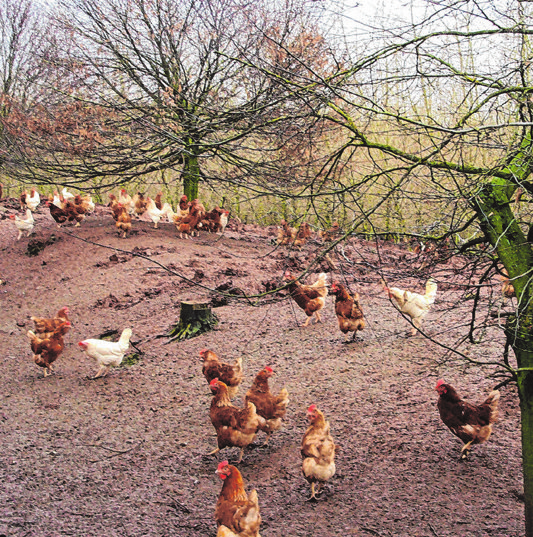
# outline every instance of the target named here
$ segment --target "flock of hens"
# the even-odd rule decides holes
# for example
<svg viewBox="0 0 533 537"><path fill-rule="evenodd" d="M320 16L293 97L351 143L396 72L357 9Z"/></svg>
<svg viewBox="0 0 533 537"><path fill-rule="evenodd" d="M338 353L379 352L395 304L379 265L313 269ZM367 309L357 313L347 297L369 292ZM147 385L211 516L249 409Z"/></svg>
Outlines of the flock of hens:
<svg viewBox="0 0 533 537"><path fill-rule="evenodd" d="M210 411L211 421L216 431L218 444L212 455L227 447L241 447L238 463L242 460L244 449L252 443L260 430L266 433L265 445L273 433L281 428L290 396L285 388L275 395L270 392L268 380L275 372L268 366L258 372L244 399L244 409L232 404L243 378L242 359L237 359L234 364L223 363L213 350L204 349L199 352L203 363L202 371L213 395ZM154 200L139 193L131 198L123 188L118 197L110 195L110 208L118 230L125 237L131 228L133 215L148 214L156 227L163 216L174 223L181 237L192 236L201 229L222 233L228 221L229 211L216 207L208 213L198 200L189 201L183 195L175 213L169 203L161 204L161 192ZM464 443L460 458L467 458L471 445L487 441L497 420L499 392L493 390L482 404L476 405L463 401L452 386L439 379L435 389L439 395L438 408L442 421ZM237 467L224 461L218 465L217 473L224 483L215 508L215 518L218 528L217 537L259 537L261 518L257 491L246 493L243 479ZM321 322L320 312L330 291L335 297L335 311L342 334L353 333L352 342L366 326L358 293L350 294L345 286L337 282L328 285L327 274L322 273L313 285L304 285L287 270L283 276L290 295L307 316L304 327L312 321ZM309 426L303 437L301 447L303 476L311 485L311 500L315 501L322 485L335 474L335 454L338 449L330 433L330 424L316 405L312 403L307 410ZM62 307L53 318L32 317L35 328L27 333L36 364L44 369L44 377L52 373L54 363L63 351L65 335L71 327L68 307ZM437 283L430 277L424 295L382 284L385 291L401 313L409 317L412 325L411 335L415 335L436 297ZM105 376L110 366L119 366L130 346L131 328L125 328L117 342L95 339L79 341L79 348L96 361L98 368L94 379ZM94 208L91 196L72 195L65 187L61 193L55 192L46 202L58 226L66 222L75 222L77 227ZM25 217L11 215L19 232L18 240L26 233L30 236L34 223L32 213L40 203L39 193L33 188L20 196L21 209L25 211ZM282 220L276 241L280 245L289 244L300 248L310 236L309 226L304 222L297 231ZM322 232L321 238L328 240L340 231L336 222L329 231Z"/></svg>

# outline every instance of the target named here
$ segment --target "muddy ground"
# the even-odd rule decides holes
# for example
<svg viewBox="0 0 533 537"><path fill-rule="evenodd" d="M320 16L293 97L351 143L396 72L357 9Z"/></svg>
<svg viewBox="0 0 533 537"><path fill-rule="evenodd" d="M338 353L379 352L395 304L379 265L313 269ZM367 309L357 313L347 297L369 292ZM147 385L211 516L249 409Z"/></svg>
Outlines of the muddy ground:
<svg viewBox="0 0 533 537"><path fill-rule="evenodd" d="M208 412L211 396L202 374L198 351L209 347L225 359L244 358L245 376L236 404L240 404L257 371L269 364L274 368L273 392L286 385L291 397L285 424L264 449L262 432L239 466L249 489L257 488L261 508L263 537L314 536L503 537L524 535L518 399L514 386L502 387L500 419L489 442L475 447L467 463L457 460L462 443L441 423L436 407L435 382L443 376L467 399L478 403L499 380L490 377L496 367L469 365L424 336L404 337L410 327L386 298L379 283L382 276L396 285L422 290L430 272L440 282L437 300L425 323L426 332L437 342L462 350L473 359L500 360L504 342L495 318L480 344L458 343L469 321L470 296L464 292L464 260L456 258L425 269L426 260L403 245L368 243L354 237L331 257L336 266L329 277L343 281L359 292L368 325L360 342L345 344L336 324L332 297L328 297L321 324L300 328L306 315L284 296L252 303L235 299L214 309L220 322L214 331L176 344L163 337L178 318L181 300L213 300L214 304L224 303L210 291L221 285L255 295L265 290L265 282L279 279L287 267L297 271L310 263L321 247L313 242L297 253L271 247L272 230L232 224L223 236L205 234L191 240L180 239L170 223L154 229L149 221L134 222L134 233L124 240L117 236L108 208L100 207L78 228L57 229L44 206L37 209L34 236L16 241L16 228L6 216L17 211L14 199L0 202L0 351L2 359L0 425L0 536L152 536L215 537L213 513L222 482L214 473L219 460L237 460L238 449L225 450L217 457L206 456L217 444ZM306 502L310 488L301 475L300 443L306 427L306 407L315 402L330 421L332 434L342 450L337 454L337 470L319 503ZM33 363L26 332L33 327L29 316L50 316L65 304L70 307L73 326L53 375L43 379L43 370ZM133 328L133 345L142 352L139 362L112 370L106 378L91 380L98 367L78 349L77 341L127 327ZM324 262L311 268L309 282L329 266Z"/></svg>

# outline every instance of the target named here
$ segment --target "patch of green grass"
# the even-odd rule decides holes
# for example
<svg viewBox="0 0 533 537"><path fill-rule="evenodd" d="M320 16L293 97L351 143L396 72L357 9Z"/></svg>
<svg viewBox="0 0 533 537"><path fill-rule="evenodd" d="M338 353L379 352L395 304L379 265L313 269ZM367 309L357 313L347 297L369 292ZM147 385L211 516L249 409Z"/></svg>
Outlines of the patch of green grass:
<svg viewBox="0 0 533 537"><path fill-rule="evenodd" d="M191 323L186 324L181 322L181 321L172 327L168 334L170 341L179 341L192 338L200 335L208 331L213 330L218 323L218 319L215 313L213 313L206 319L196 320Z"/></svg>
<svg viewBox="0 0 533 537"><path fill-rule="evenodd" d="M141 355L137 352L133 352L125 356L121 364L121 366L128 367L132 366L138 363L141 359Z"/></svg>

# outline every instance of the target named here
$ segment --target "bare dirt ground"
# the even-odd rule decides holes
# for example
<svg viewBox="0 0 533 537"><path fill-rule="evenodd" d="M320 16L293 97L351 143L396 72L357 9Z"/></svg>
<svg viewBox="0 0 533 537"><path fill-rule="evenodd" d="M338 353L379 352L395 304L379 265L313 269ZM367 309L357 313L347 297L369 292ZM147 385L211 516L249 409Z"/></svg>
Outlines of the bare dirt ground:
<svg viewBox="0 0 533 537"><path fill-rule="evenodd" d="M205 234L191 240L180 240L173 225L135 222L132 237L118 239L108 208L100 207L80 227L58 230L44 206L37 210L34 236L16 241L16 227L5 215L16 212L15 200L0 202L0 348L2 359L0 425L0 536L152 536L215 537L213 513L222 482L214 473L219 460L237 460L238 449L225 450L216 457L206 456L217 444L208 413L211 396L202 373L198 350L209 347L225 359L244 358L245 376L236 404L240 404L256 373L267 364L274 367L273 392L286 385L291 398L285 423L264 449L262 432L239 466L249 489L257 488L261 508L263 537L313 536L504 537L524 535L518 399L513 385L502 388L500 419L489 442L475 447L468 462L458 461L461 442L441 423L436 406L435 381L443 377L471 402L480 402L498 381L489 377L495 368L469 366L423 336L404 337L410 326L392 306L378 283L382 275L396 285L422 290L429 272L422 269L424 260L402 247L353 239L335 257L337 269L329 274L359 292L368 325L360 342L344 344L335 319L332 297L328 297L321 324L299 328L306 315L285 297L252 304L234 299L215 309L220 322L213 332L175 344L162 337L178 319L181 300L212 299L211 289L224 284L251 294L264 292L266 280L279 280L285 268L303 269L320 248L312 244L295 254L270 246L270 231L251 226L228 229L223 237ZM301 475L300 445L306 424L306 407L315 402L330 421L332 434L342 450L337 454L337 470L319 503L306 502L310 488ZM431 271L440 283L437 300L425 323L428 336L454 347L468 323L469 302L463 292L462 260L453 259ZM53 375L47 378L33 362L26 332L34 326L29 316L52 316L63 304L70 307L73 326ZM133 328L132 342L143 354L137 363L112 370L107 377L90 381L98 367L77 347L77 341L127 327ZM460 347L474 359L499 360L503 347L501 331L493 326L485 335L485 343ZM36 256L26 255L29 241L47 244ZM310 283L325 266L313 267Z"/></svg>

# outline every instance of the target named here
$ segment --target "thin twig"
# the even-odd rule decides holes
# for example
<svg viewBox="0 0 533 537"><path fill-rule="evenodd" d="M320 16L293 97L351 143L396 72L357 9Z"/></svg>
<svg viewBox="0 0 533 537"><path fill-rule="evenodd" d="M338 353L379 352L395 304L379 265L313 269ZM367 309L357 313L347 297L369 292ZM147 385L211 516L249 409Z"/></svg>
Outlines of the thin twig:
<svg viewBox="0 0 533 537"><path fill-rule="evenodd" d="M379 537L381 537L382 534L377 531L370 528L365 527L361 527L361 530L365 531L374 535L376 535Z"/></svg>
<svg viewBox="0 0 533 537"><path fill-rule="evenodd" d="M435 530L432 526L431 523L428 523L428 525L432 532L435 537L439 537L439 536Z"/></svg>
<svg viewBox="0 0 533 537"><path fill-rule="evenodd" d="M94 447L103 449L109 451L113 452L114 454L106 458L112 458L122 454L125 454L132 451L137 448L144 443L144 439L138 443L129 449L121 451L122 450L116 450L112 448L107 447L100 444L82 444L83 446L88 447ZM95 460L91 461L88 461L93 463L97 462L100 462L100 460Z"/></svg>

